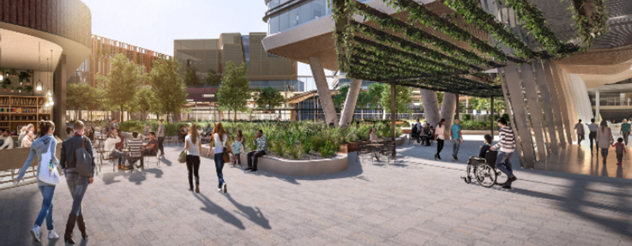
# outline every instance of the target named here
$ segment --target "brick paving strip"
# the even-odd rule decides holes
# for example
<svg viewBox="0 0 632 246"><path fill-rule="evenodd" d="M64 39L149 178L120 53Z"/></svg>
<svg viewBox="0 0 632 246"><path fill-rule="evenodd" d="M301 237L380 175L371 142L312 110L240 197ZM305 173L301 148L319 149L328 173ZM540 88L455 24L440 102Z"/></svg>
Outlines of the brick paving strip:
<svg viewBox="0 0 632 246"><path fill-rule="evenodd" d="M104 165L104 172L89 188L84 201L84 211L90 237L86 245L456 245L632 245L632 180L539 171L517 170L518 179L511 191L494 188L487 189L475 184L466 184L459 178L464 174L465 164L418 159L419 147L400 147L400 159L395 163L387 164L383 162L356 164L354 154L350 156L349 169L337 174L303 177L282 176L264 172L245 173L238 168L225 167L224 174L229 187L229 194L217 193L213 159L203 158L201 166L201 194L188 192L186 166L175 161L181 147L167 147L167 162L159 169L152 165L146 172L113 172ZM35 245L29 233L41 205L42 198L36 185L24 186L0 191L0 245ZM66 184L63 180L57 187L54 202L54 217L57 234L61 234L72 203ZM41 245L63 245L63 239L50 241L44 237ZM443 158L448 159L452 149L447 145ZM75 228L75 239L79 239L79 232Z"/></svg>

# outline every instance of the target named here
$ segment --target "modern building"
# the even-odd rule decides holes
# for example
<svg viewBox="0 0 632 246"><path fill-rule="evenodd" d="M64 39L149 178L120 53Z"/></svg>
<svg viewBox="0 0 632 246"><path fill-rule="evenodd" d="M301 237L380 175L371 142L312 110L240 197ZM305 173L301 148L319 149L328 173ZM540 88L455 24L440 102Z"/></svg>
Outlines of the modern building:
<svg viewBox="0 0 632 246"><path fill-rule="evenodd" d="M573 143L577 136L572 130L578 119L588 120L595 117L618 122L629 115L604 113L599 111L612 109L599 105L609 101L618 102L617 107L627 107L627 93L632 92L632 83L621 82L632 78L632 7L632 2L625 0L605 1L605 8L609 13L607 24L610 32L595 40L590 50L584 53L576 53L562 60L547 60L533 64L513 65L484 71L497 74L502 78L505 98L515 123L513 127L519 137L519 154L523 167L533 168L535 163L559 160L549 156L558 154L558 148ZM326 0L263 0L268 7L263 19L268 25L269 35L262 41L268 53L309 64L316 80L321 105L328 121L338 120L324 76L324 69L338 71L336 46L333 36L335 23ZM568 2L541 0L527 0L532 4L536 4L559 40L577 42L578 31L570 7L586 9L584 14L589 15L594 12L589 5L576 6ZM522 41L534 47L538 44L518 23L514 10L490 0L482 0L481 8L496 17L498 23L506 23L506 28L517 34ZM399 11L380 0L365 0L360 2L370 9L391 18L405 20L411 14L404 10ZM426 0L415 1L439 16L454 16L455 12L441 1ZM476 39L494 45L494 40L489 33L463 21L456 24ZM460 48L473 49L467 43L453 40L441 31L431 27L415 26L416 30L420 30ZM362 80L350 79L351 92L358 93L362 86ZM345 108L355 108L355 94L350 94L352 99L345 102ZM340 123L351 121L352 115L342 112ZM375 26L358 17L356 21L371 27ZM502 52L512 54L511 50L505 48ZM339 83L346 83L349 78L343 78ZM610 99L601 100L600 93ZM539 104L552 105L552 107L540 107ZM625 106L619 104L625 100Z"/></svg>
<svg viewBox="0 0 632 246"><path fill-rule="evenodd" d="M96 75L107 75L111 68L111 60L116 54L125 54L129 60L142 67L145 73L151 72L153 65L153 61L162 58L171 59L171 56L160 53L136 46L118 41L95 35L91 35L91 39L89 43L91 48L91 53L68 79L68 83L87 83L93 86L97 86Z"/></svg>
<svg viewBox="0 0 632 246"><path fill-rule="evenodd" d="M203 81L207 76L209 69L223 75L227 61L233 62L236 66L246 63L248 68L248 78L251 82L251 88L257 88L269 86L277 89L280 91L303 91L305 85L301 81L297 80L297 62L290 59L280 57L266 52L261 43L261 40L266 37L266 33L253 32L248 35L242 35L239 33L225 33L220 35L219 39L177 40L174 41L174 57L183 64L180 73L184 74L187 67L193 68L196 73L198 80Z"/></svg>
<svg viewBox="0 0 632 246"><path fill-rule="evenodd" d="M14 131L21 125L37 122L42 119L52 119L57 126L55 135L64 138L66 121L66 81L90 54L91 48L91 11L81 0L48 0L46 1L0 1L0 67L5 73L0 75L3 89L0 93L0 102L5 110L0 112L0 127ZM18 109L18 112L7 113L5 109Z"/></svg>

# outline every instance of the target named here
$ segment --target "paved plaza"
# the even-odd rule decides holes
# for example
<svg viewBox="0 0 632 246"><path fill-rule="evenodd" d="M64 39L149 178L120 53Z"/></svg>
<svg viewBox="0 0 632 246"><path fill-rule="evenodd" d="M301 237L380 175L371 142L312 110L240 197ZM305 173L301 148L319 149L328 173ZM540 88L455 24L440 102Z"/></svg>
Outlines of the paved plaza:
<svg viewBox="0 0 632 246"><path fill-rule="evenodd" d="M355 161L355 154L351 154L348 170L337 174L303 177L282 176L264 172L245 173L239 168L225 167L225 177L229 186L227 195L216 191L217 180L212 159L203 158L201 168L201 192L197 194L188 191L185 165L176 162L180 146L167 147L166 163L159 169L152 165L146 172L112 172L111 165L104 165L103 172L87 192L84 207L90 238L82 245L451 245L632 245L632 180L544 171L518 170L515 174L519 179L512 190L482 187L476 184L466 184L459 178L464 174L465 164L450 162L451 144L447 143L442 156L444 161L426 160L431 147L405 145L399 148L398 161L394 163L365 161L361 164ZM43 200L35 184L0 191L0 245L36 245L29 233ZM66 185L63 181L57 188L54 203L54 217L57 233L61 235L72 202ZM460 155L464 161L481 143L467 141ZM43 240L42 245L63 245L63 240ZM75 239L79 239L79 231L75 228Z"/></svg>

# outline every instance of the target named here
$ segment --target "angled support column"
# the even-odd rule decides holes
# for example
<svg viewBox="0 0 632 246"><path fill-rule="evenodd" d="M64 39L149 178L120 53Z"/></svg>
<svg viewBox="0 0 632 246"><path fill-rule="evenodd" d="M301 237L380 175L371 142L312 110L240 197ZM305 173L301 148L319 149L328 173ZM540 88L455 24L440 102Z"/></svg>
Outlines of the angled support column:
<svg viewBox="0 0 632 246"><path fill-rule="evenodd" d="M539 96L536 90L536 85L534 79L534 74L531 65L526 63L520 66L521 71L521 75L526 95L528 106L528 112L530 116L531 121L532 131L535 136L537 151L538 160L543 162L546 158L546 147L544 143L544 130L542 122L542 112L538 98Z"/></svg>
<svg viewBox="0 0 632 246"><path fill-rule="evenodd" d="M422 100L426 122L432 125L432 126L436 126L439 122L440 118L440 110L438 105L438 99L435 91L423 89L420 89L420 93Z"/></svg>
<svg viewBox="0 0 632 246"><path fill-rule="evenodd" d="M333 122L337 127L338 125L337 116L331 95L322 64L321 59L316 57L310 57L308 60L313 74L319 97L323 111L325 116L325 120L326 124Z"/></svg>
<svg viewBox="0 0 632 246"><path fill-rule="evenodd" d="M524 161L521 166L524 168L533 168L535 164L534 146L532 141L531 130L528 123L524 98L522 91L521 81L515 66L508 66L503 69L505 74L506 84L510 99L515 122L514 126L518 128L513 130L516 137L516 144L521 146Z"/></svg>
<svg viewBox="0 0 632 246"><path fill-rule="evenodd" d="M566 94L564 90L559 72L553 64L549 64L553 76L553 80L556 87L560 103L562 120L564 124L564 128L563 129L566 135L566 140L570 146L573 142L572 137L572 132L570 116L569 110L570 110L567 99Z"/></svg>
<svg viewBox="0 0 632 246"><path fill-rule="evenodd" d="M540 93L542 101L541 102L543 106L542 108L544 112L546 121L546 127L548 131L550 148L554 154L558 155L558 142L555 129L555 121L553 110L554 109L551 94L548 87L542 63L538 61L534 63L534 67L536 71L536 82L538 86Z"/></svg>
<svg viewBox="0 0 632 246"><path fill-rule="evenodd" d="M357 101L360 90L361 90L362 80L356 79L352 79L350 87L348 91L347 97L346 97L339 124L341 127L345 127L350 124L353 119L354 113L356 106Z"/></svg>
<svg viewBox="0 0 632 246"><path fill-rule="evenodd" d="M549 61L545 61L543 64L544 72L547 84L550 91L552 107L556 126L558 135L558 139L563 149L566 145L566 138L563 123L564 123L561 102L562 99L559 96L559 95L552 72Z"/></svg>
<svg viewBox="0 0 632 246"><path fill-rule="evenodd" d="M66 72L67 71L66 56L62 54L60 58L57 66L53 75L53 82L54 104L52 112L52 120L57 127L55 129L55 135L62 139L66 139L66 91L67 93L66 87L68 76Z"/></svg>
<svg viewBox="0 0 632 246"><path fill-rule="evenodd" d="M457 100L458 100L456 94L452 93L449 93L445 92L443 98L443 100L441 110L441 118L446 119L445 126L446 131L449 131L450 127L452 126L455 113Z"/></svg>
<svg viewBox="0 0 632 246"><path fill-rule="evenodd" d="M563 70L553 63L552 65L557 71L560 78L560 82L564 92L565 97L565 101L568 109L569 121L570 124L566 127L573 127L571 128L566 128L571 132L570 136L572 141L577 141L577 136L574 132L574 123L578 119L577 112L577 106L574 102L573 94L572 94L570 86L570 82L567 74L563 72Z"/></svg>

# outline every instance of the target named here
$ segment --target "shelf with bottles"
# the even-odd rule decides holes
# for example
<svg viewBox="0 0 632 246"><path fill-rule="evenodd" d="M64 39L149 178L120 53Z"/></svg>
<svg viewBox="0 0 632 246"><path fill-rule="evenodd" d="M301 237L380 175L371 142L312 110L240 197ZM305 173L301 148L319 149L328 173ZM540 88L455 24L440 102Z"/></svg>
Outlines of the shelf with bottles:
<svg viewBox="0 0 632 246"><path fill-rule="evenodd" d="M22 114L37 114L38 112L38 108L36 107L8 107L4 106L6 107L0 107L0 113Z"/></svg>

